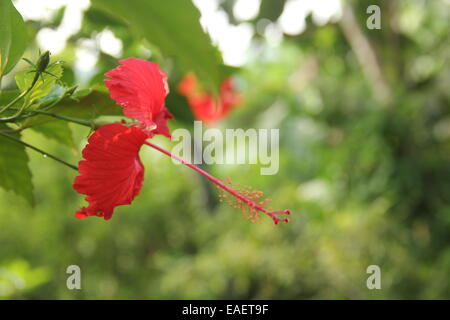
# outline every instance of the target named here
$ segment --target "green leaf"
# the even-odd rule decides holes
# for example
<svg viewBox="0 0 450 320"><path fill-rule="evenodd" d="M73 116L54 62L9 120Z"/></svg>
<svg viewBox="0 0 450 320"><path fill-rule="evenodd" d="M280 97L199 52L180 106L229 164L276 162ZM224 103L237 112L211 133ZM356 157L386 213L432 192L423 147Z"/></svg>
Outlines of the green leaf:
<svg viewBox="0 0 450 320"><path fill-rule="evenodd" d="M20 91L16 90L12 90L10 91L2 91L0 94L0 107L4 106L6 105L20 94Z"/></svg>
<svg viewBox="0 0 450 320"><path fill-rule="evenodd" d="M80 90L80 93L76 92L74 96L78 99L68 98L64 99L50 111L55 113L69 117L87 120L92 120L97 118L100 116L123 116L122 108L116 105L107 92L100 90L93 90L88 93L86 90ZM31 127L55 121L63 121L46 115L39 115L27 119L22 123L22 127Z"/></svg>
<svg viewBox="0 0 450 320"><path fill-rule="evenodd" d="M175 57L185 71L194 71L201 81L216 91L219 87L224 75L221 67L222 61L219 51L212 43L209 37L203 30L199 22L200 14L198 10L191 1L183 0L130 0L126 1L118 0L92 0L93 5L123 19L135 33L146 38L149 42L159 47L163 54Z"/></svg>
<svg viewBox="0 0 450 320"><path fill-rule="evenodd" d="M0 135L0 186L8 191L12 191L18 195L24 197L32 206L34 202L33 195L32 175L28 165L29 158L23 145L14 141L10 140L5 137ZM9 130L9 127L0 123L0 130ZM20 139L20 133L7 133L10 135Z"/></svg>
<svg viewBox="0 0 450 320"><path fill-rule="evenodd" d="M258 19L268 19L274 22L279 18L282 13L284 9L285 4L286 0L275 0L277 1L269 0L262 0L260 7L260 11L258 17Z"/></svg>
<svg viewBox="0 0 450 320"><path fill-rule="evenodd" d="M10 91L2 91L0 94L0 108L2 108L7 105L10 101L14 100L19 94L20 96L20 91L18 90L14 90ZM2 112L1 117L7 117L11 116L17 112L17 110L11 108L7 110Z"/></svg>
<svg viewBox="0 0 450 320"><path fill-rule="evenodd" d="M49 122L36 126L32 127L33 130L38 132L42 134L48 138L56 141L71 148L75 148L75 144L72 136L72 132L69 126L69 123L61 120L62 121L53 121Z"/></svg>
<svg viewBox="0 0 450 320"><path fill-rule="evenodd" d="M10 0L1 0L0 3L0 79L6 74L15 66L22 56L27 44L27 37L25 24L21 16L12 4Z"/></svg>
<svg viewBox="0 0 450 320"><path fill-rule="evenodd" d="M109 93L103 90L92 90L89 94L81 97L76 100L72 99L65 99L52 110L56 113L71 117L88 120L92 120L102 116L123 116L122 108L115 103L110 97Z"/></svg>
<svg viewBox="0 0 450 320"><path fill-rule="evenodd" d="M25 99L26 103L31 103L35 101L40 98L44 97L50 93L55 84L57 79L53 76L44 73L43 76L44 81L42 81L41 76L33 88L30 93L27 94ZM27 90L31 85L36 74L35 72L31 72L28 70L23 70L15 74L15 78L17 85L21 91ZM63 73L63 69L60 64L56 63L47 68L46 72L47 71L60 78Z"/></svg>

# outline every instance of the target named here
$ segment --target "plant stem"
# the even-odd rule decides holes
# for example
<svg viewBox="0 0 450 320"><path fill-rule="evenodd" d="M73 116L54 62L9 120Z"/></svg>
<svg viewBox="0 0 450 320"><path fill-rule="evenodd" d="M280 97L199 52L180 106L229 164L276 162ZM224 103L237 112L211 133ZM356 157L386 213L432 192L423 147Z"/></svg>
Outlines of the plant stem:
<svg viewBox="0 0 450 320"><path fill-rule="evenodd" d="M78 171L78 167L67 162L38 148L27 143L15 137L0 131L0 135L5 137L6 138L21 144L35 151L40 153L46 157L48 157L65 165L74 170Z"/></svg>
<svg viewBox="0 0 450 320"><path fill-rule="evenodd" d="M41 110L33 110L32 113L42 114L45 115L59 119L70 122L76 123L80 125L86 126L92 128L93 126L91 122L73 118L68 117L53 113Z"/></svg>
<svg viewBox="0 0 450 320"><path fill-rule="evenodd" d="M76 90L77 86L72 86L74 87L67 88L61 96L56 98L51 99L45 103L41 104L39 107L40 110L47 111L52 108L60 102L65 98L72 95L75 90Z"/></svg>
<svg viewBox="0 0 450 320"><path fill-rule="evenodd" d="M11 120L13 120L19 117L23 112L25 110L26 104L24 103L18 110L16 113L11 116L8 117L4 117L0 118L0 122L11 122ZM2 111L6 110L7 108L5 107Z"/></svg>
<svg viewBox="0 0 450 320"><path fill-rule="evenodd" d="M37 81L37 78L35 77L32 83L28 89L24 91L20 94L13 100L7 105L0 110L0 114L7 110L8 109L18 101L32 90ZM23 108L21 108L18 113L18 114L8 118L10 120L9 118L14 118L21 114L21 113L23 110Z"/></svg>
<svg viewBox="0 0 450 320"><path fill-rule="evenodd" d="M275 224L276 224L280 221L288 222L288 219L281 219L276 216L280 214L287 215L291 214L289 210L279 211L269 211L264 208L260 205L253 201L243 196L238 192L224 183L207 172L177 156L166 150L150 142L146 141L145 144L162 153L174 159L192 169L199 173L221 188L248 205L253 208L262 212L266 214L272 218Z"/></svg>
<svg viewBox="0 0 450 320"><path fill-rule="evenodd" d="M67 89L60 97L47 101L47 105L44 106L47 111L63 100L67 95L71 93L74 87ZM21 115L27 106L24 104L19 110L17 113L9 117L0 118L0 121L5 122L7 122L15 119L21 116ZM66 117L60 116L57 118L64 120L78 123L79 124L86 125L83 123L81 123L77 121L79 119L73 119ZM48 113L46 114L48 115L56 117L59 115ZM0 113L8 108L8 106L5 106ZM35 110L37 114L38 112L39 114L39 110ZM11 102L10 104L7 105L11 105ZM44 112L40 112L43 113L44 115ZM32 88L31 86L30 89Z"/></svg>

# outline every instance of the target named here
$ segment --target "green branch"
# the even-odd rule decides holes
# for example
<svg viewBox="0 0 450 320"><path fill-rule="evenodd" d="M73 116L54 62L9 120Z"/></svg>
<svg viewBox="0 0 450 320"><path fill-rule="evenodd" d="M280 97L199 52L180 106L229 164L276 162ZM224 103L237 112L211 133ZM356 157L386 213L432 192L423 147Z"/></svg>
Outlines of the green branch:
<svg viewBox="0 0 450 320"><path fill-rule="evenodd" d="M88 121L83 120L69 117L63 116L58 114L45 111L41 110L34 110L30 112L33 113L40 114L52 117L66 121L71 122L88 127L93 128L93 123Z"/></svg>
<svg viewBox="0 0 450 320"><path fill-rule="evenodd" d="M23 97L31 91L36 83L38 78L36 76L28 89L24 91L20 94L13 100L7 105L5 106L0 110L0 114L7 110ZM1 120L10 120L15 118L19 116L23 110L24 107L22 107L17 114L10 117L5 118L1 118Z"/></svg>
<svg viewBox="0 0 450 320"><path fill-rule="evenodd" d="M78 167L67 162L38 148L27 143L15 137L0 131L0 135L15 142L19 143L41 154L65 165L74 170L78 171Z"/></svg>

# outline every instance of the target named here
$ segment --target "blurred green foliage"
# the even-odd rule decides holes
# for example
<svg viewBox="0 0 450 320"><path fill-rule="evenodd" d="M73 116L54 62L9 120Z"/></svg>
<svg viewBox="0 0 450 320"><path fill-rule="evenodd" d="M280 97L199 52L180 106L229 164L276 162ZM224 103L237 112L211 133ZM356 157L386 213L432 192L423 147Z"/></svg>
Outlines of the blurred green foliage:
<svg viewBox="0 0 450 320"><path fill-rule="evenodd" d="M2 1L0 4L0 32L2 35L0 39L0 79L11 70L20 59L26 47L27 43L26 30L24 22L20 15L10 1Z"/></svg>
<svg viewBox="0 0 450 320"><path fill-rule="evenodd" d="M359 29L349 35L344 32L343 21L317 26L308 17L306 30L298 36L285 36L281 44L273 45L255 33L255 52L248 63L234 71L246 102L218 126L222 128L280 128L280 172L273 176L260 176L258 165L212 166L207 169L220 177L265 191L276 208L292 210L291 223L275 226L266 218L255 224L246 221L239 212L223 205L208 203L208 192L199 176L182 166L175 166L170 159L144 147L141 153L146 169L144 187L131 206L119 207L110 222L94 218L76 220L72 213L85 202L70 186L76 173L29 150L36 202L34 208L10 192L0 191L0 298L114 299L225 298L294 299L311 298L390 299L450 298L450 135L449 4L445 1L391 1L349 1ZM171 90L167 106L176 116L170 128L189 126L192 119L185 101L174 89L185 72L154 45L129 33L124 22L94 7L85 12L81 29L57 58L66 61L64 74L76 74L74 51L80 40L92 37L107 26L124 44L123 56L141 56L158 62L168 71ZM78 161L89 130L70 124L77 148L58 144L58 139L48 140L41 134L26 129L22 139L73 163ZM368 75L371 67L348 39L359 31L370 44L379 66L389 96L380 97ZM284 1L263 0L259 16L250 22L255 25L262 18L275 21L282 12ZM84 86L101 83L104 72L117 64L116 59L102 51L93 75ZM382 12L382 30L365 29L366 7L378 3ZM72 264L80 265L82 274L82 290L67 290L65 269ZM366 268L373 264L381 266L382 290L368 290ZM238 23L231 10L234 1L221 1L232 22ZM39 21L26 21L35 34L44 24ZM95 92L81 99L90 99L87 105L98 106ZM159 137L155 142L170 148L171 142ZM142 55L142 45L152 49L150 57ZM57 25L61 14L45 25ZM28 53L32 55L36 47L30 44ZM278 8L270 8L276 1Z"/></svg>

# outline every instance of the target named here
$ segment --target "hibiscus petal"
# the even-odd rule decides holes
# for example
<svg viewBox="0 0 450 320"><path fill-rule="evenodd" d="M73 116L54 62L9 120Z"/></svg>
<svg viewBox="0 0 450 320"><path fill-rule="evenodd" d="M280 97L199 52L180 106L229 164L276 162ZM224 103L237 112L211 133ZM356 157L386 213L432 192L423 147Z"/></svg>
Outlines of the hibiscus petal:
<svg viewBox="0 0 450 320"><path fill-rule="evenodd" d="M168 127L167 125L167 121L174 117L173 116L166 108L164 108L159 113L155 115L154 120L154 121L157 126L157 128L152 132L155 134L161 134L169 138L171 138L170 132Z"/></svg>
<svg viewBox="0 0 450 320"><path fill-rule="evenodd" d="M154 119L165 107L165 98L169 92L166 74L161 70L157 64L143 59L135 58L130 58L120 61L120 65L105 74L109 78L105 80L105 84L108 88L112 99L119 105L123 107L123 111L126 116L133 118L142 122L150 129L154 129L157 124Z"/></svg>
<svg viewBox="0 0 450 320"><path fill-rule="evenodd" d="M149 135L137 127L127 127L117 123L103 125L89 137L87 146L83 149L83 156L85 160L79 161L79 169L80 175L76 177L73 186L76 191L86 195L85 200L89 202L89 206L82 208L75 213L76 217L82 219L89 216L97 216L102 217L106 220L110 219L116 206L130 204L138 194L142 186L144 174L144 168L139 157L139 150Z"/></svg>

